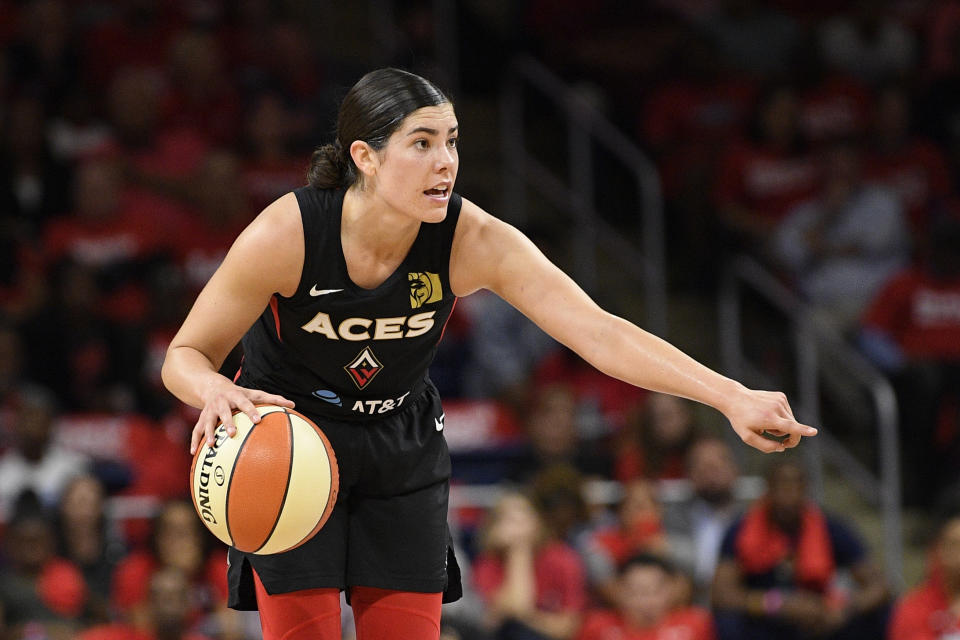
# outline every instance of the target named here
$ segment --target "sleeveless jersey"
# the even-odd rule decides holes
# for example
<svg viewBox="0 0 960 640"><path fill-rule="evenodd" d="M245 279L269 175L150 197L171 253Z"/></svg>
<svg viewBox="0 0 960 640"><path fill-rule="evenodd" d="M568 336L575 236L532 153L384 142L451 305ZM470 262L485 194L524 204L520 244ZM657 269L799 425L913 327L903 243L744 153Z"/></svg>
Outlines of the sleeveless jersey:
<svg viewBox="0 0 960 640"><path fill-rule="evenodd" d="M461 207L460 195L451 194L446 218L438 223L421 223L417 237L401 264L382 284L372 290L358 287L349 277L341 243L341 219L344 189L318 189L307 186L294 191L300 208L304 231L305 253L301 280L295 293L289 297L274 294L268 307L242 339L244 357L237 384L287 396L304 412L339 419L365 419L388 416L416 399L429 384L428 369L456 300L449 286L449 266L452 243Z"/></svg>

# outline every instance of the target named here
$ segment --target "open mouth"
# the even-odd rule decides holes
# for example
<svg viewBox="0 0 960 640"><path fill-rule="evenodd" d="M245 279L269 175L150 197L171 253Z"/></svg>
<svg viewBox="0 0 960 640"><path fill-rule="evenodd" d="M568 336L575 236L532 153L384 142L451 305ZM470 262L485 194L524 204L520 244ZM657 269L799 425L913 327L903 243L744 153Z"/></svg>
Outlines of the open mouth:
<svg viewBox="0 0 960 640"><path fill-rule="evenodd" d="M431 197L442 198L446 197L449 192L449 186L442 186L440 187L435 187L424 191L425 194Z"/></svg>

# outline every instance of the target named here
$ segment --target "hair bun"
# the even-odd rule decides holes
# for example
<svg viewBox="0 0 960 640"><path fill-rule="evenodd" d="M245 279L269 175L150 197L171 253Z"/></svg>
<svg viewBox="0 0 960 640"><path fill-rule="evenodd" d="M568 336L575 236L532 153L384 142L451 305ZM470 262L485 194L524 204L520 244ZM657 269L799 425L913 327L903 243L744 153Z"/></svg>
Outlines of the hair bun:
<svg viewBox="0 0 960 640"><path fill-rule="evenodd" d="M313 152L307 177L309 185L319 188L337 188L345 186L351 182L350 177L352 170L351 162L347 157L338 139L332 144L323 145Z"/></svg>

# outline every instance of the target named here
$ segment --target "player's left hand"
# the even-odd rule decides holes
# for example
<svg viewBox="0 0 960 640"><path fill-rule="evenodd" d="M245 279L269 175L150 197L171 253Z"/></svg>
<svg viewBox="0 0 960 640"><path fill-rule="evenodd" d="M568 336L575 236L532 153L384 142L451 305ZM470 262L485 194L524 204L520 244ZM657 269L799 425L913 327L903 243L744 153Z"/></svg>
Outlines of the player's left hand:
<svg viewBox="0 0 960 640"><path fill-rule="evenodd" d="M724 412L738 436L747 444L765 453L778 452L797 446L803 436L814 436L818 431L814 428L797 422L785 394L778 392L753 390L745 388L730 398Z"/></svg>

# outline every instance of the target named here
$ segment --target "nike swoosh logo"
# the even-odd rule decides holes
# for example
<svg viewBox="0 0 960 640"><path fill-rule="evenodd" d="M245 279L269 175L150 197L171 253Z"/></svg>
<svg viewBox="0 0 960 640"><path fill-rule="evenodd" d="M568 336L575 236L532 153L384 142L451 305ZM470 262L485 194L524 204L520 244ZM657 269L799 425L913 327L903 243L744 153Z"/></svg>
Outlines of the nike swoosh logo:
<svg viewBox="0 0 960 640"><path fill-rule="evenodd" d="M329 289L317 290L315 284L309 292L310 296L318 296L325 295L338 292L345 290L343 289Z"/></svg>
<svg viewBox="0 0 960 640"><path fill-rule="evenodd" d="M435 427L437 431L441 431L444 427L444 425L445 413L439 417L439 419L435 418Z"/></svg>

